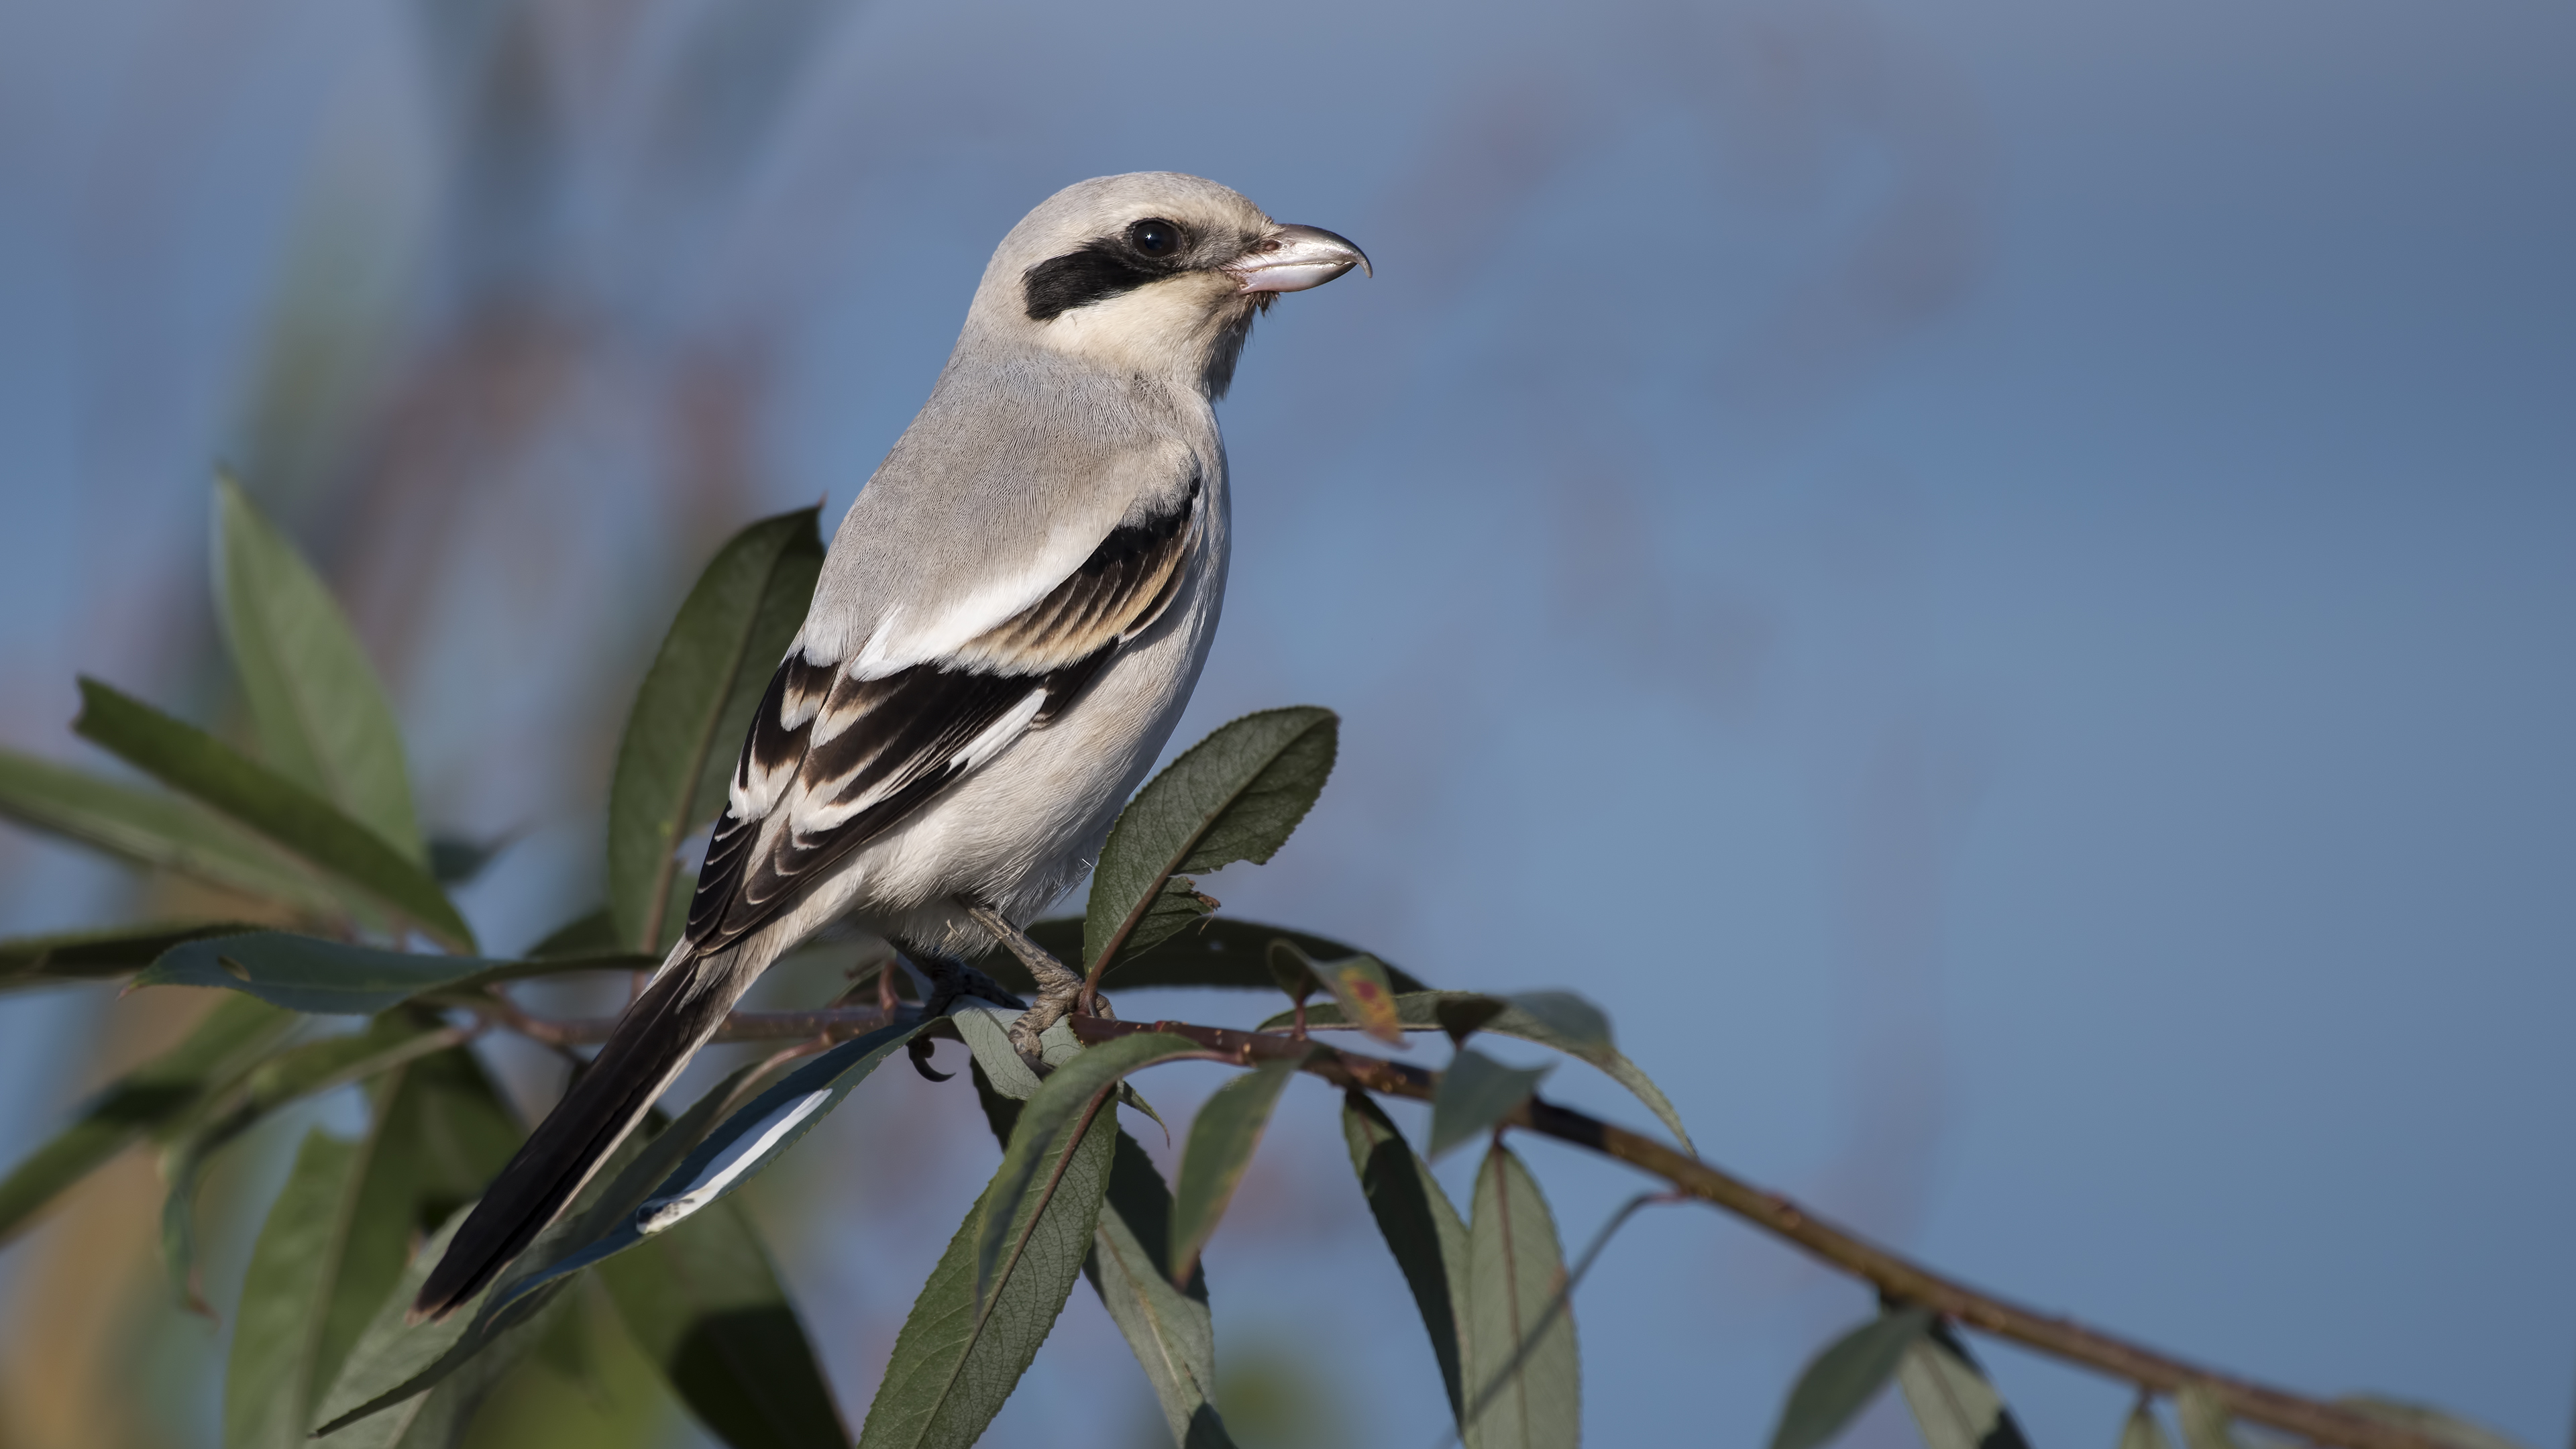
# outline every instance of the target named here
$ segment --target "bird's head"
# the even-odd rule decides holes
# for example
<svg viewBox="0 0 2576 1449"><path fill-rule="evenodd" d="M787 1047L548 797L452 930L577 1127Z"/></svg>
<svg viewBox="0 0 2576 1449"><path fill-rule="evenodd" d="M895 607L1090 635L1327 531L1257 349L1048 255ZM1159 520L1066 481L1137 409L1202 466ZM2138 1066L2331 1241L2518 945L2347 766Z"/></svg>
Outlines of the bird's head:
<svg viewBox="0 0 2576 1449"><path fill-rule="evenodd" d="M1033 210L1005 238L987 269L973 307L973 323L989 333L1118 369L1203 388L1212 396L1222 396L1253 317L1281 293L1316 287L1368 262L1358 247L1330 231L1274 222L1241 194L1214 182L1178 173L1146 172L1092 179L1067 187Z"/></svg>

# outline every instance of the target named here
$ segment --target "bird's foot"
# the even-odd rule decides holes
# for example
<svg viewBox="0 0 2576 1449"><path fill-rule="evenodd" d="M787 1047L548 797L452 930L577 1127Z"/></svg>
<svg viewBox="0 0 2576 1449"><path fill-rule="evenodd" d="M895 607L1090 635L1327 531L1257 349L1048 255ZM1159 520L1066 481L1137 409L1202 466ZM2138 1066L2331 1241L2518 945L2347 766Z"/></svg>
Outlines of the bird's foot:
<svg viewBox="0 0 2576 1449"><path fill-rule="evenodd" d="M961 896L957 903L1002 946L1029 969L1038 986L1038 1000L1010 1025L1007 1034L1015 1050L1036 1070L1044 1074L1041 1036L1071 1012L1080 995L1083 977L1050 954L991 907Z"/></svg>
<svg viewBox="0 0 2576 1449"><path fill-rule="evenodd" d="M931 991L922 1008L924 1017L938 1017L958 1000L973 998L1016 1009L1026 1009L1028 1004L981 971L958 961L917 952L906 952L931 983Z"/></svg>

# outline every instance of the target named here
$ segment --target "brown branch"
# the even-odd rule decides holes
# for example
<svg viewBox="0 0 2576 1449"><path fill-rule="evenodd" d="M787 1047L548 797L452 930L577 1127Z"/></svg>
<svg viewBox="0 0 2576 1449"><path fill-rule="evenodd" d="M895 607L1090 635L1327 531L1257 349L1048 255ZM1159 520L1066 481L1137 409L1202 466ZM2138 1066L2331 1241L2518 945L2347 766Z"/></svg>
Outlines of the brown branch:
<svg viewBox="0 0 2576 1449"><path fill-rule="evenodd" d="M1782 1238L1835 1268L1864 1279L1891 1297L1923 1305L1966 1326L2167 1395L2196 1384L2214 1395L2233 1416L2345 1449L2451 1449L2438 1439L2339 1407L2190 1364L2065 1318L2032 1310L1949 1279L1820 1218L1781 1194L1765 1191L1670 1146L1535 1097L1504 1119L1509 1125L1620 1160ZM1246 1032L1167 1021L1136 1023L1079 1015L1069 1018L1076 1036L1093 1043L1148 1031L1176 1035L1207 1046L1215 1058L1239 1063L1302 1058L1305 1070L1339 1086L1429 1102L1437 1091L1438 1074L1408 1064L1329 1048L1278 1033ZM813 1038L817 1043L854 1036L912 1017L917 1007L844 1006L806 1011L734 1012L714 1037L719 1042ZM605 1041L615 1019L538 1020L491 994L448 1002L483 1015L488 1022L556 1046Z"/></svg>

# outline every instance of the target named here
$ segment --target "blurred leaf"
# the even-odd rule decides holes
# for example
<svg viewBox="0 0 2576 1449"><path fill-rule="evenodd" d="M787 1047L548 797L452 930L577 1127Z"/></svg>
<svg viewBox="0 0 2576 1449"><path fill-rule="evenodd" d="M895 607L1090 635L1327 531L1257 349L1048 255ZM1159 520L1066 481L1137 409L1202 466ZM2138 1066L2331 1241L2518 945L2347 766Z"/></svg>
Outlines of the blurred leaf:
<svg viewBox="0 0 2576 1449"><path fill-rule="evenodd" d="M401 733L374 669L331 593L293 545L262 518L231 478L217 477L213 575L218 617L267 765L332 804L416 866L430 863L415 813Z"/></svg>
<svg viewBox="0 0 2576 1449"><path fill-rule="evenodd" d="M2244 1449L2230 1430L2231 1415L2217 1395L2202 1384L2187 1384L2174 1395L2176 1417L2186 1449Z"/></svg>
<svg viewBox="0 0 2576 1449"><path fill-rule="evenodd" d="M733 1449L839 1449L850 1442L812 1348L749 1217L736 1202L722 1202L602 1265L601 1275L631 1335L705 1427Z"/></svg>
<svg viewBox="0 0 2576 1449"><path fill-rule="evenodd" d="M1598 1045L1585 1045L1585 1039L1569 1036L1524 1006L1531 997L1559 997L1565 993L1530 993L1490 997L1475 993L1409 992L1396 998L1397 1017L1407 1031L1458 1031L1472 1017L1472 1029L1534 1042L1577 1056L1612 1077L1652 1110L1688 1152L1696 1149L1670 1101L1630 1060L1607 1044L1606 1033ZM1309 1029L1328 1029L1348 1025L1335 1006L1318 1006L1308 1011ZM1262 1022L1259 1030L1282 1030L1293 1018L1291 1013L1279 1013Z"/></svg>
<svg viewBox="0 0 2576 1449"><path fill-rule="evenodd" d="M1167 882L1176 874L1215 870L1237 861L1267 862L1312 806L1331 770L1336 746L1337 718L1319 707L1294 707L1249 714L1218 729L1164 768L1127 806L1111 831L1094 874L1085 921L1083 962L1090 963L1110 953L1142 952L1189 922L1189 913L1172 905Z"/></svg>
<svg viewBox="0 0 2576 1449"><path fill-rule="evenodd" d="M1976 1362L1946 1323L1932 1318L1924 1334L1906 1346L1897 1370L1898 1382L1927 1449L2028 1449L2027 1442L2011 1413Z"/></svg>
<svg viewBox="0 0 2576 1449"><path fill-rule="evenodd" d="M2156 1417L2149 1402L2142 1396L2132 1408L2123 1428L2117 1449L2172 1449L2170 1441Z"/></svg>
<svg viewBox="0 0 2576 1449"><path fill-rule="evenodd" d="M1054 1175L1055 1160L1033 1163L1056 1177L1054 1191L1041 1194L1018 1188L1011 1155L961 1224L907 1317L859 1438L859 1449L965 1449L976 1442L1019 1380L1058 1318L1094 1239L1118 1133L1114 1123L1095 1117L1078 1141L1033 1126L1044 1092L1026 1106L1013 1138L1052 1141L1063 1171ZM1011 1218L1014 1204L1028 1205L1044 1199L1024 1231L1009 1235L1019 1248L998 1266L987 1293L977 1291L978 1243L987 1220ZM1079 1062L1120 1044L1112 1043L1083 1052Z"/></svg>
<svg viewBox="0 0 2576 1449"><path fill-rule="evenodd" d="M1884 1387L1913 1343L1925 1336L1933 1316L1921 1307L1908 1307L1862 1324L1826 1347L1811 1360L1790 1392L1771 1441L1771 1449L1811 1449L1830 1442Z"/></svg>
<svg viewBox="0 0 2576 1449"><path fill-rule="evenodd" d="M427 861L434 879L444 888L463 885L478 877L489 863L512 842L512 837L504 835L485 842L445 836L430 839L427 846Z"/></svg>
<svg viewBox="0 0 2576 1449"><path fill-rule="evenodd" d="M141 970L169 948L192 940L259 930L255 924L219 922L188 924L162 922L0 941L0 991L27 987L111 979Z"/></svg>
<svg viewBox="0 0 2576 1449"><path fill-rule="evenodd" d="M138 788L0 748L0 814L32 829L58 835L146 868L168 869L222 889L284 905L306 914L336 917L347 910L343 900L304 867L264 840L190 800Z"/></svg>
<svg viewBox="0 0 2576 1449"><path fill-rule="evenodd" d="M1467 1317L1468 1232L1425 1161L1412 1151L1394 1125L1367 1094L1356 1090L1345 1093L1343 1123L1352 1163L1378 1228L1407 1280L1435 1352L1454 1418L1461 1417L1463 1398L1460 1378L1462 1329Z"/></svg>
<svg viewBox="0 0 2576 1449"><path fill-rule="evenodd" d="M1172 1196L1144 1150L1122 1130L1115 1146L1108 1191L1084 1270L1151 1383L1176 1443L1184 1449L1230 1449L1231 1442L1213 1405L1216 1380L1212 1322L1203 1267L1189 1274L1186 1287L1174 1287L1168 1259L1157 1246L1171 1241Z"/></svg>
<svg viewBox="0 0 2576 1449"><path fill-rule="evenodd" d="M1553 1067L1512 1068L1462 1046L1440 1076L1434 1095L1428 1154L1436 1159L1462 1143L1483 1135L1529 1099Z"/></svg>
<svg viewBox="0 0 2576 1449"><path fill-rule="evenodd" d="M1564 1273L1556 1226L1535 1182L1514 1154L1497 1144L1478 1169L1468 1237L1467 1309L1462 1359L1462 1382L1480 1386L1503 1384L1483 1409L1463 1424L1466 1449L1570 1449L1580 1443L1580 1365L1572 1314L1560 1311L1549 1325L1540 1326Z"/></svg>
<svg viewBox="0 0 2576 1449"><path fill-rule="evenodd" d="M2462 1449L2525 1449L2521 1443L2494 1430L2430 1406L2371 1395L2351 1395L2334 1400L2337 1405L2376 1420L2406 1428Z"/></svg>
<svg viewBox="0 0 2576 1449"><path fill-rule="evenodd" d="M1194 1120L1179 1167L1172 1214L1171 1261L1167 1275L1177 1284L1187 1282L1250 1163L1281 1093L1302 1066L1302 1058L1267 1061L1221 1086L1202 1106Z"/></svg>
<svg viewBox="0 0 2576 1449"><path fill-rule="evenodd" d="M320 1362L320 1338L334 1284L338 1252L353 1221L354 1185L360 1178L361 1145L337 1140L316 1128L308 1132L285 1185L272 1206L256 1240L236 1318L224 1394L224 1449L301 1449L318 1376L330 1372Z"/></svg>
<svg viewBox="0 0 2576 1449"><path fill-rule="evenodd" d="M46 1203L133 1142L184 1117L211 1092L238 1078L296 1024L296 1017L245 997L226 997L177 1046L125 1075L92 1098L72 1123L41 1146L0 1181L0 1243L9 1240Z"/></svg>
<svg viewBox="0 0 2576 1449"><path fill-rule="evenodd" d="M249 759L214 737L85 676L79 681L85 705L74 730L171 786L260 833L323 873L346 883L455 950L473 951L472 932L424 867L403 856L376 834L320 797Z"/></svg>
<svg viewBox="0 0 2576 1449"><path fill-rule="evenodd" d="M1328 938L1221 916L1209 916L1148 949L1124 949L1107 982L1122 990L1175 986L1271 990L1278 986L1265 961L1271 941L1284 939L1314 960L1337 959L1357 954L1357 949ZM1063 962L1081 963L1084 922L1076 917L1035 922L1026 929L1031 938ZM1011 990L1027 994L1036 989L1024 970L1005 953L997 951L975 963ZM1419 980L1390 965L1389 976L1400 992L1420 992L1427 989Z"/></svg>
<svg viewBox="0 0 2576 1449"><path fill-rule="evenodd" d="M289 1010L315 1014L372 1015L433 992L463 991L492 982L573 971L621 969L644 958L627 956L518 961L393 951L283 932L255 931L244 934L202 937L185 941L167 951L135 979L134 987L175 986L223 989L245 993Z"/></svg>
<svg viewBox="0 0 2576 1449"><path fill-rule="evenodd" d="M607 885L617 938L630 949L658 956L669 947L685 917L686 896L675 897L676 852L683 838L716 817L757 704L807 611L824 556L814 507L755 522L729 540L698 578L648 670L624 730L610 790Z"/></svg>
<svg viewBox="0 0 2576 1449"><path fill-rule="evenodd" d="M1002 1161L984 1196L983 1217L974 1235L973 1288L976 1305L992 1305L996 1289L1013 1273L1015 1260L1040 1237L1040 1222L1069 1165L1077 1134L1085 1135L1118 1082L1131 1073L1164 1061L1204 1056L1207 1049L1184 1038L1157 1033L1123 1037L1083 1050L1055 1069L1026 1101ZM1083 1240L1089 1238L1097 1204L1081 1209ZM1094 1199L1106 1184L1093 1188Z"/></svg>
<svg viewBox="0 0 2576 1449"><path fill-rule="evenodd" d="M639 961L658 964L658 959L628 952L620 942L615 926L606 909L602 908L564 924L524 951L524 956L530 960L572 959L606 956L632 955Z"/></svg>

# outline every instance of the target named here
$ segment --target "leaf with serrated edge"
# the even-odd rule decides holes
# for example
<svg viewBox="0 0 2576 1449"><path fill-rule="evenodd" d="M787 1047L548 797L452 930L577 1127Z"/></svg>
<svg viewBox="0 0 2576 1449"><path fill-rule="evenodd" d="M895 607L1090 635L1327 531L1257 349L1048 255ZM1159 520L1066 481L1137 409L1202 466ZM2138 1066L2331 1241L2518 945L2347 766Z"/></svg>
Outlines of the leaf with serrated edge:
<svg viewBox="0 0 2576 1449"><path fill-rule="evenodd" d="M417 865L429 859L417 821L400 730L375 671L335 600L295 547L263 519L231 479L217 479L213 577L218 617L265 761L280 774L331 802Z"/></svg>
<svg viewBox="0 0 2576 1449"><path fill-rule="evenodd" d="M85 676L78 681L84 704L73 730L149 774L263 836L323 874L351 886L455 950L473 951L472 932L427 870L318 795L248 758L211 735Z"/></svg>
<svg viewBox="0 0 2576 1449"><path fill-rule="evenodd" d="M1185 1282L1221 1219L1254 1154L1281 1093L1302 1066L1299 1059L1270 1060L1222 1085L1202 1106L1194 1120L1179 1167L1172 1219L1171 1272L1176 1282Z"/></svg>
<svg viewBox="0 0 2576 1449"><path fill-rule="evenodd" d="M617 939L628 948L658 957L679 925L686 898L674 892L676 850L684 836L715 818L755 707L807 610L824 555L814 507L759 520L733 536L701 573L663 640L625 724L611 785L608 836L609 895Z"/></svg>
<svg viewBox="0 0 2576 1449"><path fill-rule="evenodd" d="M1338 720L1329 710L1294 706L1247 715L1221 727L1174 760L1139 792L1114 824L1095 871L1085 918L1084 961L1088 964L1111 952L1144 951L1160 940L1142 929L1143 915L1163 896L1169 876L1215 870L1237 861L1266 862L1286 840L1317 798L1333 765ZM1164 935L1187 924L1187 915L1166 910L1155 918Z"/></svg>
<svg viewBox="0 0 2576 1449"><path fill-rule="evenodd" d="M1283 939L1313 960L1332 960L1360 954L1356 948L1328 938L1216 914L1206 917L1147 950L1125 949L1103 984L1123 990L1171 986L1271 990L1278 989L1264 959L1272 941ZM1078 967L1083 960L1083 921L1079 917L1037 921L1026 929L1033 940L1062 962ZM1025 995L1036 990L1025 969L1005 952L996 951L975 963L1008 988ZM1417 978L1390 964L1386 969L1399 993L1418 993L1429 989Z"/></svg>
<svg viewBox="0 0 2576 1449"><path fill-rule="evenodd" d="M169 870L221 889L276 903L307 916L337 918L348 913L350 904L317 874L263 838L189 799L115 781L0 747L0 814L26 827L64 838L143 868Z"/></svg>
<svg viewBox="0 0 2576 1449"><path fill-rule="evenodd" d="M112 979L140 971L173 946L205 937L241 934L260 929L254 924L232 922L179 923L161 922L0 940L0 990Z"/></svg>
<svg viewBox="0 0 2576 1449"><path fill-rule="evenodd" d="M1769 1449L1811 1449L1830 1442L1883 1388L1896 1372L1908 1346L1924 1336L1932 1320L1928 1310L1909 1307L1862 1324L1823 1349L1808 1364L1788 1396Z"/></svg>
<svg viewBox="0 0 2576 1449"><path fill-rule="evenodd" d="M1454 1418L1462 1408L1461 1341L1467 1314L1468 1230L1429 1168L1370 1097L1356 1090L1345 1093L1343 1126L1353 1165L1380 1233L1405 1276L1433 1347Z"/></svg>
<svg viewBox="0 0 2576 1449"><path fill-rule="evenodd" d="M1410 992L1398 996L1395 1004L1399 1020L1407 1032L1450 1031L1442 1011L1457 1004L1490 1001L1501 1007L1475 1024L1478 1031L1529 1041L1575 1055L1613 1078L1653 1111L1687 1151L1695 1151L1686 1129L1665 1095L1628 1059L1607 1045L1587 1049L1519 1006L1524 995L1486 997L1478 993ZM1337 1005L1321 1004L1308 1009L1309 1030L1350 1029ZM1293 1019L1293 1013L1278 1013L1261 1023L1258 1030L1283 1030Z"/></svg>
<svg viewBox="0 0 2576 1449"><path fill-rule="evenodd" d="M2117 1449L2172 1449L2171 1442L2149 1404L2142 1399L2134 1405L2124 1424Z"/></svg>
<svg viewBox="0 0 2576 1449"><path fill-rule="evenodd" d="M1435 1090L1428 1153L1435 1160L1461 1144L1484 1134L1529 1099L1553 1067L1512 1068L1467 1048L1460 1048L1440 1077Z"/></svg>
<svg viewBox="0 0 2576 1449"><path fill-rule="evenodd" d="M1897 1370L1898 1384L1928 1449L2029 1449L2014 1417L1965 1347L1945 1324L1935 1319L1924 1334L1907 1345Z"/></svg>
<svg viewBox="0 0 2576 1449"><path fill-rule="evenodd" d="M1551 1304L1564 1270L1554 1221L1534 1181L1514 1153L1497 1144L1478 1169L1468 1236L1467 1310L1462 1359L1463 1382L1479 1391L1501 1379L1516 1353L1522 1353L1518 1370L1464 1428L1465 1449L1572 1449L1580 1443L1580 1364L1572 1311L1560 1312L1523 1354L1522 1341Z"/></svg>
<svg viewBox="0 0 2576 1449"><path fill-rule="evenodd" d="M236 1080L297 1023L294 1016L245 997L224 998L177 1046L132 1071L91 1098L74 1121L19 1163L0 1183L0 1243L25 1227L40 1208L127 1146L185 1117L209 1094Z"/></svg>

